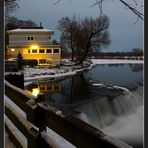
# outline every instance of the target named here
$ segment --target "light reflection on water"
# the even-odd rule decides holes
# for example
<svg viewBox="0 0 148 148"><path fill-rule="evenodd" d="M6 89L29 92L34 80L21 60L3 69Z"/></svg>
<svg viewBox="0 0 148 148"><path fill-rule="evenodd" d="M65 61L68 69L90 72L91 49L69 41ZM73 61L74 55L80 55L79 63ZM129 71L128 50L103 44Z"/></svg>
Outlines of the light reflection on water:
<svg viewBox="0 0 148 148"><path fill-rule="evenodd" d="M64 80L51 83L43 82L34 82L33 84L26 86L26 89L31 92L35 88L39 90L40 94L42 94L42 101L52 105L64 111L68 112L86 122L102 130L106 133L111 135L114 137L120 138L124 141L129 143L135 145L136 142L141 145L143 137L143 110L140 108L143 108L143 64L110 64L108 65L97 65L93 68L83 74L78 75ZM122 89L117 89L112 86L116 85L128 88L129 92ZM95 83L100 85L92 85ZM99 84L103 84L102 86Z"/></svg>

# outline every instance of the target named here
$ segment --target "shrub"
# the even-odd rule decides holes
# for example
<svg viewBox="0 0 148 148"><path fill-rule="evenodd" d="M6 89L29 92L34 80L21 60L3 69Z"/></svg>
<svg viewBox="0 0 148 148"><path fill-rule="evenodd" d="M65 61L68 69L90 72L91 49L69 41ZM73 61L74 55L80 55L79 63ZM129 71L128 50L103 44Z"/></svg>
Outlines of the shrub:
<svg viewBox="0 0 148 148"><path fill-rule="evenodd" d="M24 65L28 66L33 67L38 65L38 61L35 59L26 59L28 60L24 60Z"/></svg>

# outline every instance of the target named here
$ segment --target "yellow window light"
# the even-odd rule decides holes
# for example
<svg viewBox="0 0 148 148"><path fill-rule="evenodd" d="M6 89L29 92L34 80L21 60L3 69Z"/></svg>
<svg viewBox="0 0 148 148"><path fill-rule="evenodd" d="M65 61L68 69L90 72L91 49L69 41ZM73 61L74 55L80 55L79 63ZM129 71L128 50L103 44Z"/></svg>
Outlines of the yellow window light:
<svg viewBox="0 0 148 148"><path fill-rule="evenodd" d="M33 45L32 44L31 49L38 49L40 47L37 45Z"/></svg>
<svg viewBox="0 0 148 148"><path fill-rule="evenodd" d="M40 89L36 88L32 90L32 94L35 96L37 96L39 94L39 90Z"/></svg>
<svg viewBox="0 0 148 148"><path fill-rule="evenodd" d="M11 51L14 52L16 50L13 48L11 48Z"/></svg>

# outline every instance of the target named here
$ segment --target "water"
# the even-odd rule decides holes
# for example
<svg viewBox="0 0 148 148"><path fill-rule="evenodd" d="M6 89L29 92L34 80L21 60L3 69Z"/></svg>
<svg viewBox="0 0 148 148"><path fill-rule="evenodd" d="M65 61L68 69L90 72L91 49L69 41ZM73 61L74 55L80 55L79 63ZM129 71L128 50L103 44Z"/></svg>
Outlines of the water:
<svg viewBox="0 0 148 148"><path fill-rule="evenodd" d="M34 82L25 88L32 94L36 89L39 94L42 94L42 102L45 102L73 115L78 118L101 130L105 133L122 140L138 148L143 146L143 83L143 64L112 64L106 65L96 65L90 70L82 74L69 78L63 80L50 83L42 81Z"/></svg>

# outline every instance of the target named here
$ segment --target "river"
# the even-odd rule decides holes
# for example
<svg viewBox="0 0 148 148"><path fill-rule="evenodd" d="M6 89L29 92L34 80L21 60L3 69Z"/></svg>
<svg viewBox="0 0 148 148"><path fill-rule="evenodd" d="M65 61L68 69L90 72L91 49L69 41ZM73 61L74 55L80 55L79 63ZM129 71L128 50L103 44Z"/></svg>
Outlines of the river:
<svg viewBox="0 0 148 148"><path fill-rule="evenodd" d="M91 69L82 74L68 78L63 80L50 83L46 81L35 81L25 87L26 90L33 93L34 90L38 90L39 94L42 94L43 98L41 101L47 103L73 115L74 116L84 121L101 130L105 133L122 140L136 148L143 148L144 120L144 109L143 101L144 103L143 94L143 64L104 64L102 65L96 65Z"/></svg>

